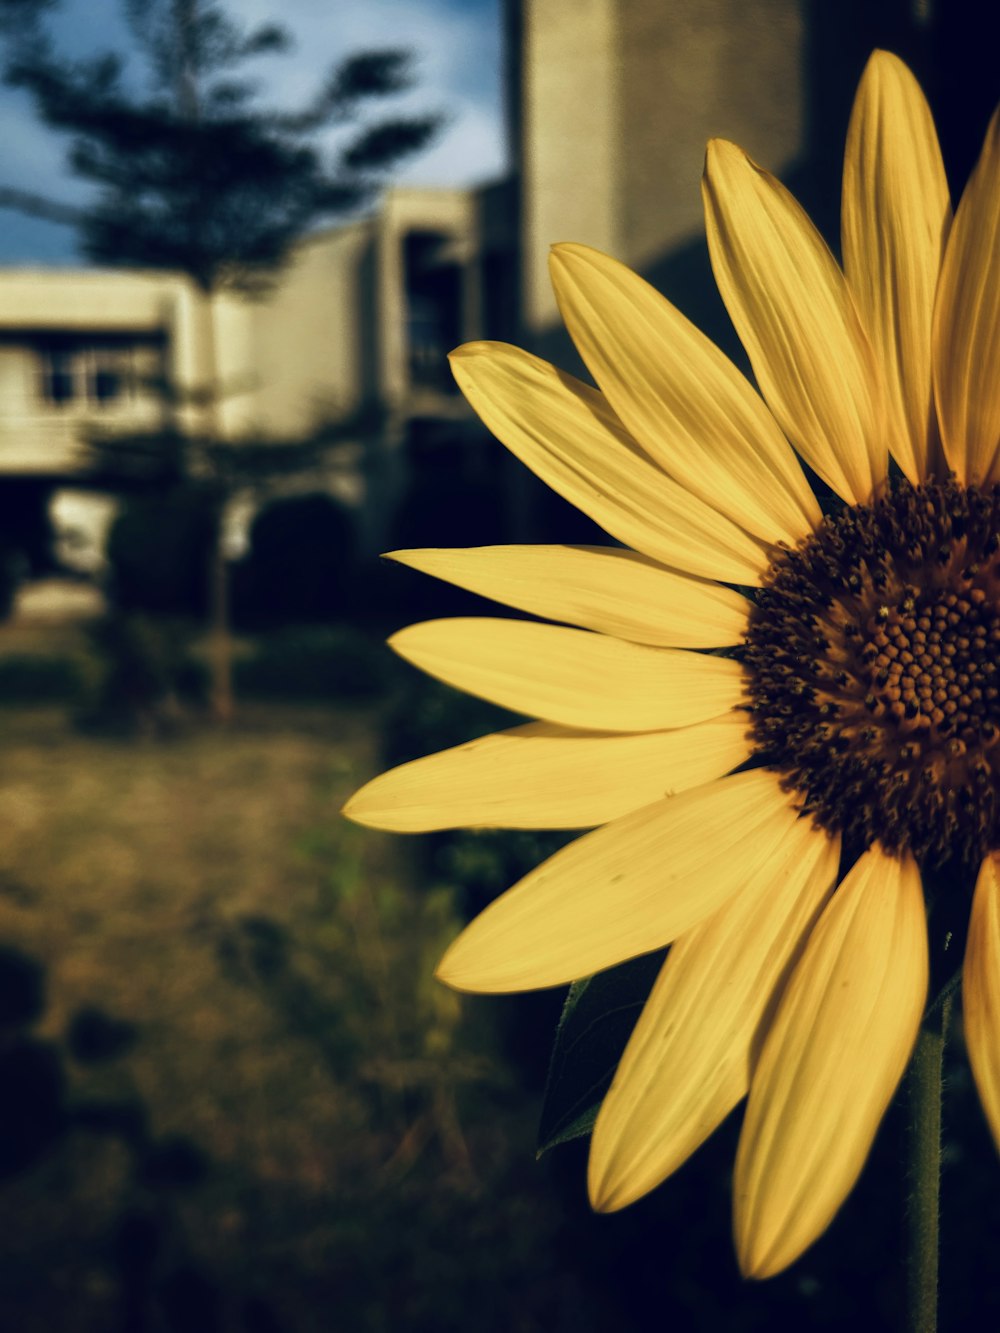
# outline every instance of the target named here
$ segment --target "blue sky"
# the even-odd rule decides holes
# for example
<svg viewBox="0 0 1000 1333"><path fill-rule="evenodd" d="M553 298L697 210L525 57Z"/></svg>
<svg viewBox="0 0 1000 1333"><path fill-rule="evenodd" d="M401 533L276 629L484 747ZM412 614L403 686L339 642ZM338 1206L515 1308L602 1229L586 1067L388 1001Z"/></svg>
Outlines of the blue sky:
<svg viewBox="0 0 1000 1333"><path fill-rule="evenodd" d="M417 89L392 103L395 110L445 110L449 123L432 147L408 163L397 179L410 185L470 185L499 176L505 165L500 82L500 0L228 0L227 11L250 24L278 18L297 38L292 53L260 61L266 99L293 104L306 97L326 68L343 53L381 46L404 46L414 51L420 80ZM83 186L65 171L64 156L67 140L39 124L26 95L0 87L0 182L69 202L82 198ZM0 209L0 264L79 263L71 230ZM83 54L123 44L120 0L62 0L56 30L64 53Z"/></svg>

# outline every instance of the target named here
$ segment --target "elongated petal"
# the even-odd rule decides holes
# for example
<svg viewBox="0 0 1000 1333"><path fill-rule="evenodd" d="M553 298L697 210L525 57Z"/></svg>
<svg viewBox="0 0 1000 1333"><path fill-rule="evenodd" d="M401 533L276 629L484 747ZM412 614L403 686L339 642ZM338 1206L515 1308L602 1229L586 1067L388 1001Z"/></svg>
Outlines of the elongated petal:
<svg viewBox="0 0 1000 1333"><path fill-rule="evenodd" d="M963 1015L970 1062L981 1102L996 1143L1000 1148L1000 867L996 856L990 855L983 862L976 885L963 970Z"/></svg>
<svg viewBox="0 0 1000 1333"><path fill-rule="evenodd" d="M748 1091L754 1035L836 883L840 843L815 829L807 819L799 819L777 851L718 912L678 940L672 948L630 1040L595 1125L590 1155L589 1184L593 1205L604 1212L620 1209L648 1192L675 1170L709 1136Z"/></svg>
<svg viewBox="0 0 1000 1333"><path fill-rule="evenodd" d="M491 735L400 766L374 779L353 796L343 813L359 823L397 832L418 832L458 827L573 829L598 826L670 794L710 782L740 765L749 755L747 716L734 711L721 717L678 730L620 735L566 730L546 723L536 723Z"/></svg>
<svg viewBox="0 0 1000 1333"><path fill-rule="evenodd" d="M704 577L751 586L758 585L769 561L763 547L737 526L667 476L638 449L600 393L528 353L501 343L474 343L458 349L449 359L458 385L487 428L546 483L620 541L669 566Z"/></svg>
<svg viewBox="0 0 1000 1333"><path fill-rule="evenodd" d="M733 144L714 139L709 145L703 191L709 247L716 281L768 404L790 440L809 465L846 501L865 504L886 479L888 462L882 392L873 351L864 332L845 279L825 243L800 206L780 183Z"/></svg>
<svg viewBox="0 0 1000 1333"><path fill-rule="evenodd" d="M926 998L928 970L926 923L920 875L912 858L892 859L876 846L861 857L827 906L783 995L754 1072L736 1164L734 1184L735 1237L743 1274L761 1279L785 1269L824 1231L859 1175L880 1122L908 1062Z"/></svg>
<svg viewBox="0 0 1000 1333"><path fill-rule="evenodd" d="M931 372L931 331L935 294L951 212L950 197L934 123L925 98L913 75L897 57L879 50L869 59L856 96L846 145L843 184L842 239L845 274L883 369L891 452L914 485L922 481L935 466L936 425Z"/></svg>
<svg viewBox="0 0 1000 1333"><path fill-rule="evenodd" d="M761 769L725 778L649 805L580 838L550 858L482 912L447 951L438 969L439 978L459 990L494 992L526 990L568 982L669 943L720 907L779 845L795 823L797 814L773 773Z"/></svg>
<svg viewBox="0 0 1000 1333"><path fill-rule="evenodd" d="M652 648L585 631L516 620L458 617L420 623L399 631L388 642L405 659L444 682L512 710L566 726L592 730L643 731L687 726L722 714L742 703L744 670L732 660L679 650Z"/></svg>
<svg viewBox="0 0 1000 1333"><path fill-rule="evenodd" d="M638 554L613 548L557 546L496 546L453 550L419 550L391 552L389 558L520 610L640 643L685 648L723 647L743 641L750 603L739 594L711 582L675 573Z"/></svg>
<svg viewBox="0 0 1000 1333"><path fill-rule="evenodd" d="M962 196L949 237L941 273L934 322L934 382L942 439L947 460L962 482L973 483L1000 481L1000 381L996 369L1000 362L1000 172L1000 110L991 121L979 162Z"/></svg>
<svg viewBox="0 0 1000 1333"><path fill-rule="evenodd" d="M820 518L819 507L790 447L759 396L717 347L651 286L625 266L587 246L566 244L554 247L549 267L562 315L579 352L622 423L665 471L695 494L764 541L794 544L813 530Z"/></svg>

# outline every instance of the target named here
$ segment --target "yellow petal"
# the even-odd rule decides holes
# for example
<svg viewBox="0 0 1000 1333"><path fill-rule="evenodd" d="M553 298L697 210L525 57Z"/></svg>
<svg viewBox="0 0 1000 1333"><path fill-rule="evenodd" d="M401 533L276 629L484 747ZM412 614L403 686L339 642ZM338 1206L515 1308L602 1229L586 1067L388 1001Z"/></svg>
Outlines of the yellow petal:
<svg viewBox="0 0 1000 1333"><path fill-rule="evenodd" d="M556 245L549 265L563 319L583 359L625 427L667 473L706 502L764 541L794 544L813 531L820 518L819 507L793 453L759 396L718 348L646 282L622 264L585 245Z"/></svg>
<svg viewBox="0 0 1000 1333"><path fill-rule="evenodd" d="M746 632L750 602L736 593L715 583L672 572L643 556L616 548L518 545L449 550L416 550L392 552L388 558L524 611L640 643L686 648L723 647L741 642Z"/></svg>
<svg viewBox="0 0 1000 1333"><path fill-rule="evenodd" d="M980 159L966 187L949 236L939 284L934 321L934 383L943 444L947 460L961 481L970 484L1000 480L1000 378L996 372L1000 361L1000 177L1000 109L991 120Z"/></svg>
<svg viewBox="0 0 1000 1333"><path fill-rule="evenodd" d="M626 1206L659 1184L707 1138L748 1091L753 1037L837 881L840 842L817 831L807 819L799 819L778 850L717 913L680 938L672 948L630 1040L596 1122L590 1154L589 1187L594 1207L608 1212Z"/></svg>
<svg viewBox="0 0 1000 1333"><path fill-rule="evenodd" d="M759 769L722 779L651 804L582 837L554 855L483 911L447 951L438 969L439 978L456 989L481 992L519 991L565 983L665 945L720 907L779 846L798 816L773 773Z"/></svg>
<svg viewBox="0 0 1000 1333"><path fill-rule="evenodd" d="M935 293L951 212L949 191L932 116L917 81L898 57L878 51L868 61L854 104L845 151L842 220L843 268L883 369L890 447L903 472L916 485L935 468L936 425L931 374L931 330Z"/></svg>
<svg viewBox="0 0 1000 1333"><path fill-rule="evenodd" d="M865 504L886 478L888 464L882 391L875 360L846 282L827 246L800 206L779 182L734 145L715 139L709 143L703 189L710 254L718 286L750 360L764 396L785 433L808 464L846 501Z"/></svg>
<svg viewBox="0 0 1000 1333"><path fill-rule="evenodd" d="M643 731L687 726L720 715L743 702L743 668L732 660L677 650L652 648L585 631L516 620L458 617L420 623L402 630L390 638L389 645L409 662L448 684L512 710L566 726L590 730Z"/></svg>
<svg viewBox="0 0 1000 1333"><path fill-rule="evenodd" d="M826 1228L859 1175L880 1122L909 1060L926 998L928 971L926 920L919 872L911 857L896 860L876 846L859 859L826 908L784 993L754 1072L736 1164L734 1184L735 1234L739 1261L744 1275L761 1278L776 1274L793 1262Z"/></svg>
<svg viewBox="0 0 1000 1333"><path fill-rule="evenodd" d="M667 565L699 576L750 586L758 585L769 561L764 549L741 529L665 475L637 448L601 394L531 354L501 343L473 343L460 348L449 357L458 385L487 428L539 477L618 540Z"/></svg>
<svg viewBox="0 0 1000 1333"><path fill-rule="evenodd" d="M596 827L669 794L707 783L738 767L750 754L747 716L740 711L678 730L619 735L565 730L546 723L536 723L488 736L403 765L374 779L353 796L343 812L358 823L396 832L419 832L458 827L574 829Z"/></svg>
<svg viewBox="0 0 1000 1333"><path fill-rule="evenodd" d="M996 1143L1000 1148L1000 865L995 855L989 855L983 862L976 884L963 970L963 1017L970 1062L981 1102Z"/></svg>

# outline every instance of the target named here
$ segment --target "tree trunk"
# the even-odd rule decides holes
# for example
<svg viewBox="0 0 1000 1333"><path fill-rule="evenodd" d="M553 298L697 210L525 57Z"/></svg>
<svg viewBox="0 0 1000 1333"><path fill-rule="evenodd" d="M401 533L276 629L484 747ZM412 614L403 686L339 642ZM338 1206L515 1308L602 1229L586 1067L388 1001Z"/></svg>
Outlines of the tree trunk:
<svg viewBox="0 0 1000 1333"><path fill-rule="evenodd" d="M223 483L217 486L218 522L208 568L208 626L210 681L210 708L213 718L220 723L228 723L234 714L234 698L232 676L232 638L230 620L229 572L225 552L225 535L224 528L227 492ZM211 291L202 291L200 297L203 325L203 342L206 397L202 417L205 438L211 443L219 443L222 437L219 410L219 393L215 320Z"/></svg>

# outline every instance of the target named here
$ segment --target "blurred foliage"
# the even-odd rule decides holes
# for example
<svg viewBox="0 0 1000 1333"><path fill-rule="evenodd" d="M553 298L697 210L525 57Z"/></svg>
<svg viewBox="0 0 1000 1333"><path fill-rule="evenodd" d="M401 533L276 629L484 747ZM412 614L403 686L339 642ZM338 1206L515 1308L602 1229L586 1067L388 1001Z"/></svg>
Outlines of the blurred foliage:
<svg viewBox="0 0 1000 1333"><path fill-rule="evenodd" d="M232 582L235 624L240 628L259 629L272 626L327 621L343 616L348 606L356 561L354 519L350 512L328 495L319 493L274 500L259 511L250 528L250 552L233 569Z"/></svg>
<svg viewBox="0 0 1000 1333"><path fill-rule="evenodd" d="M305 702L370 699L384 694L393 676L393 664L384 648L350 625L290 627L258 638L254 649L236 662L235 679L238 693L249 698L272 699Z"/></svg>
<svg viewBox="0 0 1000 1333"><path fill-rule="evenodd" d="M58 703L72 708L84 730L169 735L204 716L208 685L204 640L196 621L113 610L83 627L62 646L0 647L0 706ZM400 666L381 642L355 626L343 623L334 625L297 625L240 640L235 672L240 693L250 700L291 703L369 701L385 698L399 686Z"/></svg>
<svg viewBox="0 0 1000 1333"><path fill-rule="evenodd" d="M19 478L17 486L0 486L0 552L17 554L23 564L23 574L37 576L51 571L55 566L53 551L54 533L48 507L52 491L51 482Z"/></svg>
<svg viewBox="0 0 1000 1333"><path fill-rule="evenodd" d="M147 735L170 735L185 720L187 704L203 704L207 691L205 668L190 654L194 632L190 621L131 612L112 611L89 626L89 639L97 664L85 705L78 715L78 723L86 729L117 732L140 732Z"/></svg>
<svg viewBox="0 0 1000 1333"><path fill-rule="evenodd" d="M0 38L4 42L3 79L28 93L45 125L70 136L69 168L97 188L92 202L75 208L9 187L0 191L0 204L76 226L86 256L102 263L184 271L207 293L228 285L252 292L265 288L296 239L319 220L346 212L371 199L387 171L427 144L441 123L438 115L371 114L372 105L413 88L410 54L400 49L369 50L344 57L331 68L313 96L294 109L261 106L258 81L245 65L291 49L293 37L285 25L270 21L246 28L215 0L123 0L122 11L130 31L132 53L107 50L86 58L62 54L56 42L58 0L0 0ZM330 130L339 131L336 150L327 148Z"/></svg>
<svg viewBox="0 0 1000 1333"><path fill-rule="evenodd" d="M439 115L372 111L386 100L411 91L415 82L410 54L396 47L347 54L330 68L315 93L294 107L262 105L254 63L291 49L292 33L278 21L243 24L218 0L121 0L130 40L122 51L105 50L84 58L61 51L57 41L59 0L0 0L0 73L7 84L28 94L45 126L70 137L67 166L94 189L84 204L69 206L11 186L0 187L0 205L74 226L84 255L103 264L185 273L200 290L208 338L202 369L206 380L187 400L203 409L205 440L188 442L182 472L210 479L216 514L238 484L249 452L254 474L287 471L302 450L239 447L219 439L218 405L228 386L217 382L218 353L209 297L226 288L259 297L272 287L298 239L319 223L371 202L392 170L431 141L443 120ZM176 534L138 559L113 554L120 607L181 615L206 599L212 637L210 706L220 722L232 715L232 659L226 560L217 542L198 568L199 538L176 510L166 524ZM141 541L135 503L116 535L134 553ZM176 407L183 396L177 383L156 385L166 408ZM163 510L148 515L159 528Z"/></svg>
<svg viewBox="0 0 1000 1333"><path fill-rule="evenodd" d="M18 589L25 572L25 564L23 553L4 542L0 544L0 620L5 619L12 609Z"/></svg>
<svg viewBox="0 0 1000 1333"><path fill-rule="evenodd" d="M470 917L496 895L569 840L572 835L544 830L454 829L423 836L412 845L409 853L427 876L442 878L460 887L463 912ZM409 667L404 667L398 689L387 710L381 734L383 756L386 768L465 742L470 739L519 724L525 719L470 695L460 693Z"/></svg>
<svg viewBox="0 0 1000 1333"><path fill-rule="evenodd" d="M79 667L64 659L52 659L47 668L58 679L61 670L78 684L72 693L39 695L83 702L78 720L88 729L169 735L203 715L208 691L208 669L205 662L205 646L193 621L114 611L92 625L87 633L92 656L81 690ZM396 679L395 664L382 647L362 631L346 624L322 626L299 625L241 640L234 670L237 691L248 700L297 703L365 701L383 697ZM3 699L4 661L0 656L0 695ZM33 699L25 683L23 698Z"/></svg>
<svg viewBox="0 0 1000 1333"><path fill-rule="evenodd" d="M49 483L19 478L17 484L0 486L0 621L10 613L19 586L25 578L50 572L56 565L53 552L54 534L48 511L48 504L52 489Z"/></svg>
<svg viewBox="0 0 1000 1333"><path fill-rule="evenodd" d="M172 732L183 718L185 703L203 703L207 693L205 666L191 657L195 618L204 616L208 600L208 567L218 537L218 500L210 488L177 482L160 490L141 491L126 498L111 527L107 542L109 612L89 628L90 645L101 665L80 721L85 727L152 734Z"/></svg>
<svg viewBox="0 0 1000 1333"><path fill-rule="evenodd" d="M570 985L555 1035L538 1132L539 1155L561 1144L590 1134L619 1062L665 958L665 951L659 950L628 961Z"/></svg>
<svg viewBox="0 0 1000 1333"><path fill-rule="evenodd" d="M109 592L115 606L123 611L172 616L203 616L207 598L207 561L216 541L217 505L213 495L201 488L189 485L177 485L160 492L152 492L128 497L109 531L106 554L109 565Z"/></svg>
<svg viewBox="0 0 1000 1333"><path fill-rule="evenodd" d="M86 698L91 681L90 665L80 656L30 654L16 653L0 657L0 705L28 705L46 703L79 704Z"/></svg>
<svg viewBox="0 0 1000 1333"><path fill-rule="evenodd" d="M899 1323L899 1113L890 1114L857 1191L829 1233L791 1272L765 1284L740 1283L727 1249L736 1115L660 1190L618 1216L593 1217L584 1201L585 1141L533 1158L542 1077L563 994L461 999L432 981L434 963L466 919L567 835L462 832L391 840L336 820L339 801L384 762L372 751L376 729L400 761L508 724L509 716L402 669L379 708L247 709L229 733L182 729L168 748L75 736L48 713L4 714L7 785L0 798L0 931L17 954L7 989L0 957L0 1010L8 1003L10 1061L5 1126L6 1178L0 1191L0 1282L5 1314L25 1333L61 1327L185 1328L319 1333L332 1325L377 1333L465 1333L471 1322L488 1333L637 1333L661 1318L686 1331L758 1333L778 1327L881 1329ZM989 1239L1000 1218L987 1173L976 1168L992 1151L958 1041L950 1057L944 1193L946 1318L941 1331L990 1326L1000 1304ZM580 1000L563 1025L589 1020Z"/></svg>
<svg viewBox="0 0 1000 1333"><path fill-rule="evenodd" d="M559 1262L560 1209L531 1160L533 1109L497 1055L489 1017L433 981L433 964L459 926L448 885L417 887L396 845L329 817L371 766L369 722L354 711L251 713L230 731L183 734L172 747L137 746L76 736L49 712L10 718L4 744L17 786L1 793L0 925L9 948L0 959L0 1065L9 1076L2 1120L5 1177L0 1188L0 1285L5 1319L21 1333L63 1328L202 1329L209 1333L323 1333L332 1326L372 1333L465 1333L471 1316L484 1333L600 1333L613 1308ZM41 820L25 825L18 811L37 808Z"/></svg>

